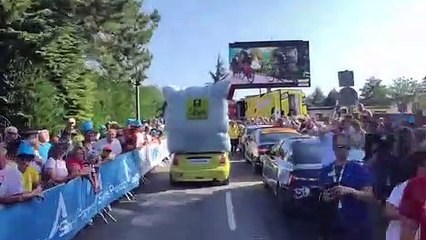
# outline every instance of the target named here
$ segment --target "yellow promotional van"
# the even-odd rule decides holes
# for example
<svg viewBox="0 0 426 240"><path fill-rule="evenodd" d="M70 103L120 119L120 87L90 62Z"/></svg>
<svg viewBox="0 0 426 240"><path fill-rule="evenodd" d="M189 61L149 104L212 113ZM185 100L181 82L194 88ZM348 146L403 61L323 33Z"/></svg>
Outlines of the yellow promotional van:
<svg viewBox="0 0 426 240"><path fill-rule="evenodd" d="M263 117L270 117L274 115L278 117L281 116L287 115L292 111L292 115L299 116L307 116L308 112L307 107L305 103L305 94L301 90L287 89L281 89L258 95L247 96L245 100L246 102L246 109L245 116L246 118Z"/></svg>

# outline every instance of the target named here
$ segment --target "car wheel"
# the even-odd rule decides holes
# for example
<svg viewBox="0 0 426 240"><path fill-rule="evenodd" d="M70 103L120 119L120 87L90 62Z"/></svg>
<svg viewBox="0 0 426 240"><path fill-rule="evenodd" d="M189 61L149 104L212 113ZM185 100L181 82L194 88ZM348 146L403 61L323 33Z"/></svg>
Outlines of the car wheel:
<svg viewBox="0 0 426 240"><path fill-rule="evenodd" d="M220 182L222 183L219 184L224 185L229 185L230 181L229 182L229 177L225 180Z"/></svg>
<svg viewBox="0 0 426 240"><path fill-rule="evenodd" d="M262 172L262 168L259 164L258 165L256 161L253 161L251 162L252 166L252 170L254 174L261 174Z"/></svg>

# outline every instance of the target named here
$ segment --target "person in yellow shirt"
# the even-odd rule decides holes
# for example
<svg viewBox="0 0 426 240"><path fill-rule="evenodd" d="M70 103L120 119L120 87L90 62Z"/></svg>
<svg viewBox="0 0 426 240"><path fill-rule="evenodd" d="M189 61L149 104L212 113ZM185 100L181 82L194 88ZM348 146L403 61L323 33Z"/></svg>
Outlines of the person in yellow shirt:
<svg viewBox="0 0 426 240"><path fill-rule="evenodd" d="M231 146L231 153L236 153L239 143L240 129L238 125L235 121L231 121L229 126L229 130L228 133L230 138Z"/></svg>
<svg viewBox="0 0 426 240"><path fill-rule="evenodd" d="M34 159L34 155L28 154L19 154L17 159L17 163L18 171L19 169L22 173L24 189L25 192L31 192L37 189L41 190L40 178L40 174L39 173L36 169L35 167L31 166L31 163Z"/></svg>

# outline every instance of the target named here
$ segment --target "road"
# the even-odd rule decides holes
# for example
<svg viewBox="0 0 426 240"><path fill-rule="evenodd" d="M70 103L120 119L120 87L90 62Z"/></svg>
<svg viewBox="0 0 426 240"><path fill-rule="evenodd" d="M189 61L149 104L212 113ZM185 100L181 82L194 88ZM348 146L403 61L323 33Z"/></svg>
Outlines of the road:
<svg viewBox="0 0 426 240"><path fill-rule="evenodd" d="M232 160L231 183L227 186L191 185L187 186L171 187L168 181L168 167L163 167L150 174L150 182L146 185L141 187L137 196L137 201L114 204L112 213L119 222L106 224L97 219L94 225L86 228L74 239L79 240L91 239L116 240L161 240L165 239L182 240L279 240L287 239L306 240L316 239L313 228L301 223L287 221L282 213L278 210L278 206L270 193L264 189L259 177L253 174L250 167L242 160Z"/></svg>

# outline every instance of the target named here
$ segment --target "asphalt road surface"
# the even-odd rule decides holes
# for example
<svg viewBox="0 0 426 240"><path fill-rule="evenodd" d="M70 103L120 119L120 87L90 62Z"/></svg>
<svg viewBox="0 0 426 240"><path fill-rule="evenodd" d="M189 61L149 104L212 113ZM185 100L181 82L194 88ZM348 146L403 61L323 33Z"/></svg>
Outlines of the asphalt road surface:
<svg viewBox="0 0 426 240"><path fill-rule="evenodd" d="M171 187L168 180L168 168L163 166L149 175L150 182L138 189L137 201L114 204L112 214L118 221L106 224L97 218L94 225L82 230L75 239L79 240L92 239L115 240L238 240L282 240L286 239L299 240L307 240L316 239L315 229L306 222L286 220L285 216L279 211L278 205L270 192L263 188L260 177L253 174L250 167L242 160L232 160L231 181L229 186L190 185Z"/></svg>

